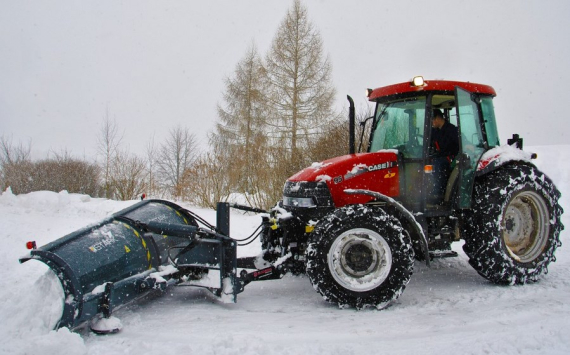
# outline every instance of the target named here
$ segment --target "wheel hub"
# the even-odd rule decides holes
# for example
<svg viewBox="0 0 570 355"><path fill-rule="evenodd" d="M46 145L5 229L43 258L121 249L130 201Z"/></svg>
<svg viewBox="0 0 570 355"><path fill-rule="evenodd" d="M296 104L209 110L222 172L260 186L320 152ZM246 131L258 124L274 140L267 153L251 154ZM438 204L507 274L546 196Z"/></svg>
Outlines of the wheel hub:
<svg viewBox="0 0 570 355"><path fill-rule="evenodd" d="M549 212L543 197L532 191L523 191L512 198L507 207L501 223L501 227L505 244L511 255L521 262L530 262L540 255L545 246L548 239L549 231Z"/></svg>
<svg viewBox="0 0 570 355"><path fill-rule="evenodd" d="M350 243L342 250L345 257L341 258L342 265L346 272L355 276L361 276L365 275L373 269L377 262L378 257L373 248L367 241Z"/></svg>
<svg viewBox="0 0 570 355"><path fill-rule="evenodd" d="M340 235L333 243L329 251L328 258L329 269L333 277L341 286L350 290L360 292L370 290L382 284L389 274L392 264L392 255L388 244L385 239L375 232L371 230L359 228L347 231Z"/></svg>

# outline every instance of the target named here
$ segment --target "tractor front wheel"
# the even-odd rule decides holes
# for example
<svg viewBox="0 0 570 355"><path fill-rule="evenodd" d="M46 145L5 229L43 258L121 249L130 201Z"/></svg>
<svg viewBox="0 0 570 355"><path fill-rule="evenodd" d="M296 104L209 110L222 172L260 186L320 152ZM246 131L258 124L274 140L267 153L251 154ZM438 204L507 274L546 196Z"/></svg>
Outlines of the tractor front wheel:
<svg viewBox="0 0 570 355"><path fill-rule="evenodd" d="M510 165L499 169L477 180L475 184L472 210L466 213L464 222L462 223L465 242L464 250L470 259L470 263L480 275L498 284L521 284L537 280L539 275L546 272L549 264L555 260L554 253L560 244L559 236L563 226L560 220L562 209L558 203L560 194L550 179L532 165Z"/></svg>
<svg viewBox="0 0 570 355"><path fill-rule="evenodd" d="M408 235L402 228L398 220L380 208L362 205L357 205L338 209L319 223L316 228L307 250L306 271L315 289L328 301L339 305L360 308L369 307L384 308L401 294L409 281L413 271L414 255L412 244Z"/></svg>

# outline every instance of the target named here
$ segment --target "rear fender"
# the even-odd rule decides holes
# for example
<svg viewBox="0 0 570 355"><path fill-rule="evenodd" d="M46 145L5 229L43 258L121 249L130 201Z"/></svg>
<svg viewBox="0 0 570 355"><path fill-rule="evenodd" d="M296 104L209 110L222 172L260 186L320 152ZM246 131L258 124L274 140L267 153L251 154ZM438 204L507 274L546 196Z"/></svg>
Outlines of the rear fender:
<svg viewBox="0 0 570 355"><path fill-rule="evenodd" d="M485 175L507 164L514 162L523 162L532 164L531 160L537 157L535 153L526 152L510 145L503 145L505 146L496 147L489 150L482 155L477 165L477 170L475 175L478 176Z"/></svg>
<svg viewBox="0 0 570 355"><path fill-rule="evenodd" d="M411 212L395 200L392 198L377 192L368 190L352 189L343 190L348 195L365 195L372 196L376 201L380 201L385 203L396 213L395 217L402 221L410 228L409 232L412 239L417 241L420 243L422 252L428 266L430 266L430 259L427 239L422 227L417 221Z"/></svg>

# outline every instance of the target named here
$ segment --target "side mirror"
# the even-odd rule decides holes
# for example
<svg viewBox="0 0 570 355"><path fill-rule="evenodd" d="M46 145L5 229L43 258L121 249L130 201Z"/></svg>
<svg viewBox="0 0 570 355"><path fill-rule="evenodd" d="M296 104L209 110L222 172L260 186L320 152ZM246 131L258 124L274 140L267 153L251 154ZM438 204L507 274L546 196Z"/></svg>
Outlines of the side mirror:
<svg viewBox="0 0 570 355"><path fill-rule="evenodd" d="M508 139L507 142L508 145L515 145L515 147L522 150L523 148L523 138L521 137L517 134L513 134L512 138Z"/></svg>

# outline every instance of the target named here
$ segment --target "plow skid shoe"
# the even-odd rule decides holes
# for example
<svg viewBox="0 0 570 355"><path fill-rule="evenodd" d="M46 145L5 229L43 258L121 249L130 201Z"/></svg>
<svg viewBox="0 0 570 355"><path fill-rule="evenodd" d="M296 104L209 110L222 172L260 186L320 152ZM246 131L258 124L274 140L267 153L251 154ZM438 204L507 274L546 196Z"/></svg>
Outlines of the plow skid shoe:
<svg viewBox="0 0 570 355"><path fill-rule="evenodd" d="M65 327L72 329L77 328L96 316L109 317L114 309L144 295L152 290L166 289L167 281L177 270L172 268L170 272L158 272L167 261L170 248L192 238L197 226L195 220L183 209L175 204L161 200L146 200L116 213L96 224L79 230L31 251L19 261L25 262L31 259L38 260L48 265L60 279L64 294L62 317L56 328ZM168 225L177 230L176 236L170 236L165 233L157 233L157 228L147 229L145 225L154 223L154 227Z"/></svg>

